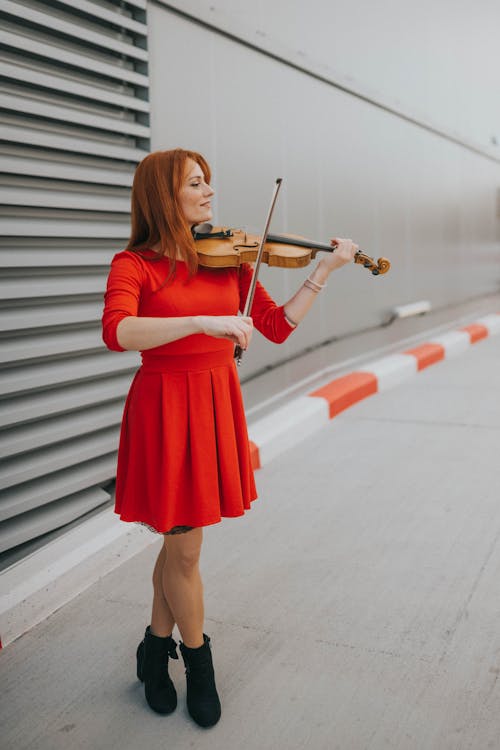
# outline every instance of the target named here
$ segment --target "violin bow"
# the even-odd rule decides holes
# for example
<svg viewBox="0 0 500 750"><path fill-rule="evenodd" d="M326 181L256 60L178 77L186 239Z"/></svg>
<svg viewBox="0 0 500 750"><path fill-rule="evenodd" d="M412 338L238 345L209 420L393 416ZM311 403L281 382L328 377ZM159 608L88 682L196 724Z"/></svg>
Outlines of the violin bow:
<svg viewBox="0 0 500 750"><path fill-rule="evenodd" d="M276 202L278 193L283 179L277 177L267 217L264 230L261 236L260 243L254 267L252 279L249 288L243 312L243 316L248 316L250 312L253 302L264 248L267 237L272 216ZM242 348L236 344L234 354L238 367L241 363L243 352Z"/></svg>

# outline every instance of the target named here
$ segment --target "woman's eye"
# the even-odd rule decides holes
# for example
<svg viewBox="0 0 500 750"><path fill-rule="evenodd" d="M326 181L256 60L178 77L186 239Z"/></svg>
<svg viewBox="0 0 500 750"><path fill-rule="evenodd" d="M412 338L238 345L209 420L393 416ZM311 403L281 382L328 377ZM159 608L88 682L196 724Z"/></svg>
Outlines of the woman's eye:
<svg viewBox="0 0 500 750"><path fill-rule="evenodd" d="M197 187L202 183L198 182L196 183L192 183L191 186L193 187Z"/></svg>

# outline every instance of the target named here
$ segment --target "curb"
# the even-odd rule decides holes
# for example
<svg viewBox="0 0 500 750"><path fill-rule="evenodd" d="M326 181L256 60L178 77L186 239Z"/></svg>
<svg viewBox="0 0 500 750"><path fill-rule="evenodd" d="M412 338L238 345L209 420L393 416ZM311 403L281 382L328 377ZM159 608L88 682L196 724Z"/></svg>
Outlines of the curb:
<svg viewBox="0 0 500 750"><path fill-rule="evenodd" d="M112 508L108 508L65 533L0 573L2 588L0 595L0 619L1 627L0 650L41 622L124 562L158 540L147 529L138 525L118 523Z"/></svg>
<svg viewBox="0 0 500 750"><path fill-rule="evenodd" d="M474 344L490 336L500 333L500 313L494 313L478 319L470 325L436 336L414 348L369 362L360 369L337 378L304 396L298 397L269 415L249 424L249 436L253 469L258 469L267 464L272 458L284 452L327 423L338 414L371 395L388 390L415 375L422 370L441 361L461 354Z"/></svg>

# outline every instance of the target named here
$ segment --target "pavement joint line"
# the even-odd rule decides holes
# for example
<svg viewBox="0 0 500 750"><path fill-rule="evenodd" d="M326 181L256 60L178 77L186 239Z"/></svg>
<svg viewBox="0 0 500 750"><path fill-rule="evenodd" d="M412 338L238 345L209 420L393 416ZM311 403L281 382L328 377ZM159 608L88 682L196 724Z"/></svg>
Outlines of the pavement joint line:
<svg viewBox="0 0 500 750"><path fill-rule="evenodd" d="M398 354L389 355L360 366L354 371L333 379L308 394L293 398L284 406L250 424L248 428L253 469L260 469L276 456L300 442L342 412L364 399L398 385L422 370L439 362L453 357L469 349L473 344L500 333L500 313L491 313L459 328L442 333ZM322 406L318 407L318 402L322 402Z"/></svg>
<svg viewBox="0 0 500 750"><path fill-rule="evenodd" d="M157 536L137 524L117 523L112 507L106 509L0 573L2 589L8 593L0 597L0 650L41 622L124 562L157 541ZM284 406L248 425L253 469L258 469L326 424L338 414L367 397L396 386L432 364L458 355L475 343L500 332L500 312L481 317L469 324L447 332L430 333L430 339L405 352L387 355L358 367L355 371L330 380L313 392L293 398ZM321 372L340 369L340 363Z"/></svg>

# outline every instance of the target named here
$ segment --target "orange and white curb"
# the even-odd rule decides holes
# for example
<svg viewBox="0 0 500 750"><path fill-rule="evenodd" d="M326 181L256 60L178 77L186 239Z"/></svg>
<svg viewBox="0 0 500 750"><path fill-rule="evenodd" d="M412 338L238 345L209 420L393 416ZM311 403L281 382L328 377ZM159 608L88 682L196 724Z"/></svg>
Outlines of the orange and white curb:
<svg viewBox="0 0 500 750"><path fill-rule="evenodd" d="M356 371L337 378L306 395L293 399L284 406L249 425L249 434L253 468L258 469L327 423L338 414L367 397L394 387L426 368L441 361L461 354L473 344L495 334L500 334L500 313L485 316L467 326L436 336L414 348L367 363Z"/></svg>

